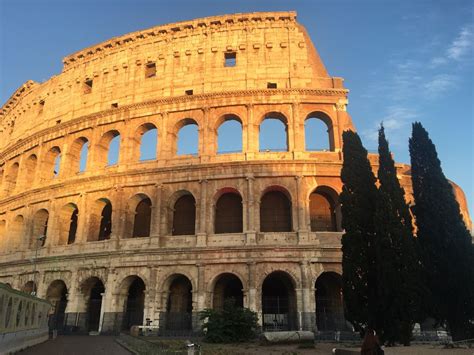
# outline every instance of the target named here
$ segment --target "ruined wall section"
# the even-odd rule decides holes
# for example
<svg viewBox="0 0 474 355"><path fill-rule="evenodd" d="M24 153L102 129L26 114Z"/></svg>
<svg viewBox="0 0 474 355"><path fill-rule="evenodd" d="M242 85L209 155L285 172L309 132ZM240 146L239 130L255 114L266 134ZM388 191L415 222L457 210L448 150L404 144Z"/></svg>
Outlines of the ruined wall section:
<svg viewBox="0 0 474 355"><path fill-rule="evenodd" d="M41 130L56 126L82 116L130 104L163 97L184 96L189 89L195 95L233 91L266 89L269 83L277 84L277 88L342 88L342 79L329 77L316 51L303 27L296 22L296 13L292 12L260 13L231 15L207 18L157 27L125 35L86 49L64 58L64 72L29 90L28 94L20 98L14 107L8 103L2 108L0 149L6 148L9 144ZM236 53L236 66L225 67L225 53ZM156 74L147 78L147 66L155 64Z"/></svg>

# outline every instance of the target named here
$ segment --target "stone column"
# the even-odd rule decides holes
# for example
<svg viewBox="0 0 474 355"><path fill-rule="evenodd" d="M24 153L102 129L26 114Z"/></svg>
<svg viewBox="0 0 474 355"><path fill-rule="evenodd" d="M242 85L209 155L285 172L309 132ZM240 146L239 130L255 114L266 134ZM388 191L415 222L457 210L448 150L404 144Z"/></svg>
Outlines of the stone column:
<svg viewBox="0 0 474 355"><path fill-rule="evenodd" d="M296 202L297 216L298 226L297 230L298 234L298 244L305 244L309 243L309 235L308 226L306 220L306 212L307 208L306 204L305 191L303 185L304 176L295 176L296 194Z"/></svg>
<svg viewBox="0 0 474 355"><path fill-rule="evenodd" d="M293 103L291 107L292 109L293 130L294 150L296 152L304 152L306 149L305 145L306 143L305 138L304 121L300 122L301 117L300 116L300 111L301 105L298 103Z"/></svg>
<svg viewBox="0 0 474 355"><path fill-rule="evenodd" d="M312 297L314 300L314 289L311 285L311 281L309 278L309 261L305 260L300 262L300 268L302 284L302 328L305 330L314 330L315 326L315 310L313 306L314 302L310 302Z"/></svg>
<svg viewBox="0 0 474 355"><path fill-rule="evenodd" d="M87 194L84 192L80 193L78 208L78 218L76 234L76 238L74 244L81 244L87 242L87 232L88 234L87 225L87 219L88 215L87 210Z"/></svg>
<svg viewBox="0 0 474 355"><path fill-rule="evenodd" d="M193 290L193 299L192 322L192 326L194 331L199 331L201 328L201 322L199 318L199 312L205 309L206 305L206 301L205 278L205 266L202 264L197 264L197 276L198 274L197 283L197 290Z"/></svg>
<svg viewBox="0 0 474 355"><path fill-rule="evenodd" d="M254 190L253 185L255 178L251 175L246 175L247 186L247 190L246 207L245 205L247 217L246 236L246 245L256 245L256 239L255 216L255 209Z"/></svg>
<svg viewBox="0 0 474 355"><path fill-rule="evenodd" d="M119 290L117 283L117 275L114 269L110 268L107 274L107 280L105 286L105 291L102 295L101 314L99 326L99 332L102 334L118 334L121 329L124 308L126 300L126 294L129 290Z"/></svg>
<svg viewBox="0 0 474 355"><path fill-rule="evenodd" d="M79 283L80 275L77 268L72 268L71 273L72 277L70 286L68 290L67 299L68 300L65 312L65 324L67 328L74 327L78 327L80 331L85 332L86 314L87 310L86 305L85 295L82 294Z"/></svg>
<svg viewBox="0 0 474 355"><path fill-rule="evenodd" d="M334 145L334 149L337 153L342 151L342 144L341 139L342 135L341 128L344 129L343 121L345 123L352 122L348 117L346 110L347 99L340 99L338 103L335 104L336 111L337 115L336 120L333 120L333 125L332 129L327 133L332 137L331 142L332 140Z"/></svg>
<svg viewBox="0 0 474 355"><path fill-rule="evenodd" d="M207 188L208 180L199 180L200 186L200 196L199 209L196 210L196 213L199 212L199 214L196 219L198 223L197 231L198 229L196 246L202 247L207 245L206 222L206 208Z"/></svg>
<svg viewBox="0 0 474 355"><path fill-rule="evenodd" d="M151 217L150 234L151 240L151 244L158 246L160 245L160 230L161 208L162 195L163 185L161 184L156 184L154 187L152 208Z"/></svg>
<svg viewBox="0 0 474 355"><path fill-rule="evenodd" d="M119 240L123 238L126 219L126 213L123 198L123 188L120 186L116 186L112 192L113 198L111 202L112 204L112 231L110 239L118 241L116 242L118 247Z"/></svg>
<svg viewBox="0 0 474 355"><path fill-rule="evenodd" d="M258 126L255 125L254 118L253 105L251 104L246 105L247 113L247 125L246 129L247 133L247 147L246 154L249 159L253 159L254 155L258 152L259 148Z"/></svg>

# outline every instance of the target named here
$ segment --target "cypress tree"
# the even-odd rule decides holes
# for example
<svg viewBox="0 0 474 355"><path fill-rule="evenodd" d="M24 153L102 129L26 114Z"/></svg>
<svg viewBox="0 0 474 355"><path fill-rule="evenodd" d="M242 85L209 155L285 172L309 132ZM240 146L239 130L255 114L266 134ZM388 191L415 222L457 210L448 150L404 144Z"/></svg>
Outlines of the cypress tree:
<svg viewBox="0 0 474 355"><path fill-rule="evenodd" d="M394 161L391 156L388 143L386 139L383 126L380 127L379 134L379 167L378 171L379 191L375 216L376 246L376 260L378 276L378 322L377 328L381 330L381 339L391 345L398 341L409 346L413 326L417 312L416 302L419 298L418 287L418 262L415 250L415 242L412 231L412 219L404 197L405 193L398 180Z"/></svg>
<svg viewBox="0 0 474 355"><path fill-rule="evenodd" d="M342 226L345 232L342 238L342 246L343 258L342 262L343 274L343 292L345 303L345 316L359 332L366 326L376 329L377 295L377 274L375 260L375 251L374 240L375 236L374 217L377 195L376 181L369 161L367 157L367 152L357 134L351 131L344 131L343 136L343 164L341 172L341 178L343 185L340 197L342 216Z"/></svg>
<svg viewBox="0 0 474 355"><path fill-rule="evenodd" d="M472 329L474 318L474 255L472 239L464 223L451 185L443 174L436 150L426 131L420 123L416 122L413 126L412 136L409 142L412 170L412 180L415 205L413 209L417 227L417 238L420 245L423 277L430 292L429 302L431 315L437 320L438 324L446 325L454 340L464 339L468 337L468 329Z"/></svg>

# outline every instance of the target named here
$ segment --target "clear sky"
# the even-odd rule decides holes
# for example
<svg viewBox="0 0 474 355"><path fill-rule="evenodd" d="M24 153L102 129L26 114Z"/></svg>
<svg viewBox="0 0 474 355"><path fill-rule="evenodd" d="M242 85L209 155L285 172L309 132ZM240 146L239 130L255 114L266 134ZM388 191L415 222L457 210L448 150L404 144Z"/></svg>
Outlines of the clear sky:
<svg viewBox="0 0 474 355"><path fill-rule="evenodd" d="M376 150L376 128L383 121L396 161L409 163L408 144L412 121L417 120L422 122L436 145L445 174L465 190L472 216L474 212L474 168L473 164L474 76L474 4L472 0L417 1L409 0L387 1L375 0L309 0L305 1L255 0L148 1L144 0L42 0L0 0L0 103L3 104L18 87L27 80L43 81L61 72L63 57L76 51L116 36L162 24L208 16L239 12L296 10L299 20L307 29L330 75L345 77L345 85L350 91L348 109L367 149Z"/></svg>

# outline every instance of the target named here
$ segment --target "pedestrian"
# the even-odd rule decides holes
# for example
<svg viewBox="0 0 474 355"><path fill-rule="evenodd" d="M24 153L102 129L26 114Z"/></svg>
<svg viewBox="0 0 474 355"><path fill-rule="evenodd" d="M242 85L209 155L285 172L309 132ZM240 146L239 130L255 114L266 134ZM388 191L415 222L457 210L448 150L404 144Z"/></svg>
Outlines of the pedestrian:
<svg viewBox="0 0 474 355"><path fill-rule="evenodd" d="M363 342L361 348L361 355L384 355L384 350L381 348L379 340L376 334L375 330L371 329L372 328L367 328Z"/></svg>

